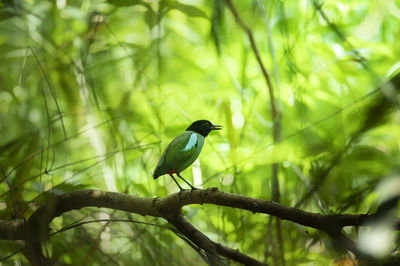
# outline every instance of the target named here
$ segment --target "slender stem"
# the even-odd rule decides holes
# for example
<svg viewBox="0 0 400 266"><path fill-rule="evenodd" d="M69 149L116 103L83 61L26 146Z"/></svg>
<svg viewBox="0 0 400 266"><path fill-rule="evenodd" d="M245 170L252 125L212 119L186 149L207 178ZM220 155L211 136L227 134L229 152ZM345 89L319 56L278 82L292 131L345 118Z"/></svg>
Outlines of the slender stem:
<svg viewBox="0 0 400 266"><path fill-rule="evenodd" d="M225 0L227 5L239 26L240 26L247 35L250 42L251 47L254 53L259 66L265 79L267 85L270 98L271 106L271 113L273 121L273 139L274 143L279 142L280 138L280 125L281 115L276 106L274 93L274 89L271 78L262 60L260 55L259 50L255 41L253 33L249 26L243 21L236 9L231 0ZM279 202L280 198L279 180L278 179L279 164L275 163L272 166L272 200ZM280 255L282 261L282 265L285 265L284 256L284 251L282 237L281 227L279 218L277 219L276 224ZM270 233L267 234L267 239L270 239ZM268 232L271 232L269 229Z"/></svg>
<svg viewBox="0 0 400 266"><path fill-rule="evenodd" d="M274 89L272 82L272 81L268 72L263 63L251 29L246 25L242 19L231 1L232 0L225 0L226 3L232 14L235 18L239 26L244 30L248 37L250 42L251 47L255 55L257 61L264 77L267 85L271 102L271 112L275 123L277 118L278 119L279 114L275 104Z"/></svg>

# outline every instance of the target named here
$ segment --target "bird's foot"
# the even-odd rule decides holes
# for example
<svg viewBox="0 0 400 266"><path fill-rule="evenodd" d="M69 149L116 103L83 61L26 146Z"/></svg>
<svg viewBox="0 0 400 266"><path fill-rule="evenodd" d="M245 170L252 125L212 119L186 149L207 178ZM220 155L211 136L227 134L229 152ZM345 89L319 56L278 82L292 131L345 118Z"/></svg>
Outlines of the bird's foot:
<svg viewBox="0 0 400 266"><path fill-rule="evenodd" d="M188 194L183 193L191 190L187 189L181 189L178 193L178 199L181 200L182 200L186 197L187 197Z"/></svg>
<svg viewBox="0 0 400 266"><path fill-rule="evenodd" d="M180 191L178 192L179 194L185 191L189 191L189 189L186 189L180 188Z"/></svg>

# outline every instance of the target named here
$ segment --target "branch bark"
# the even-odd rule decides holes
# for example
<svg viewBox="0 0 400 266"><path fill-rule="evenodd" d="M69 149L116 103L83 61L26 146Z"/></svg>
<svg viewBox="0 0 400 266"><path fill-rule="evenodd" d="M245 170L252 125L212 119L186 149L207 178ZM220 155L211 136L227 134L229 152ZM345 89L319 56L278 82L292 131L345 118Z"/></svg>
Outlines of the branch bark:
<svg viewBox="0 0 400 266"><path fill-rule="evenodd" d="M180 232L186 236L194 243L201 248L207 252L209 260L211 265L222 265L215 256L218 254L231 259L235 261L239 262L245 265L268 265L246 255L242 253L238 250L234 250L217 243L216 243L211 240L197 229L184 218L182 214L169 219L168 221L177 228Z"/></svg>
<svg viewBox="0 0 400 266"><path fill-rule="evenodd" d="M185 191L173 194L163 198L144 198L120 193L95 190L80 190L55 196L34 212L28 220L0 221L0 239L7 240L15 240L38 241L48 238L49 234L48 226L53 219L69 211L89 207L109 208L137 214L163 218L172 224L185 236L209 254L217 254L247 265L266 265L238 251L228 248L211 240L192 225L182 216L181 211L183 206L194 204L210 204L246 210L256 213L270 214L276 217L320 230L326 233L339 244L350 251L363 258L368 257L359 251L353 242L341 233L343 226L362 226L365 222L374 219L374 215L360 214L346 214L324 215L305 211L283 205L273 201L258 199L220 191L216 187L204 190Z"/></svg>

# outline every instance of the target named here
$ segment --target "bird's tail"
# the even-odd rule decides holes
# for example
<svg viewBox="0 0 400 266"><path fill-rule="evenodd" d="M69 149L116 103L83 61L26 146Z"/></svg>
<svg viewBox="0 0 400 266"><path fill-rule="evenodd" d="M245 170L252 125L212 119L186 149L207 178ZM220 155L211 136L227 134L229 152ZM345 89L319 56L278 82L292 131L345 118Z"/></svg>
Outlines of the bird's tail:
<svg viewBox="0 0 400 266"><path fill-rule="evenodd" d="M157 179L160 175L161 174L157 173L156 169L153 173L153 179Z"/></svg>

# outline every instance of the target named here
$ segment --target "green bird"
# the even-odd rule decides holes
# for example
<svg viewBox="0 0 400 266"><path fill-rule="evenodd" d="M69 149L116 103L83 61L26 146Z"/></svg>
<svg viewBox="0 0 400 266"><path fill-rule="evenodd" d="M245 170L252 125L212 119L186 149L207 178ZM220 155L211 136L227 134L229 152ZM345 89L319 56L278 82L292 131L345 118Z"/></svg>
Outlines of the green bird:
<svg viewBox="0 0 400 266"><path fill-rule="evenodd" d="M173 174L175 174L193 189L196 189L179 174L191 165L198 157L202 149L206 136L213 130L219 130L223 127L219 125L213 125L209 120L197 120L190 125L185 131L170 142L161 156L155 169L153 174L154 180L165 174L169 174L181 191L184 190L179 184L174 177Z"/></svg>

